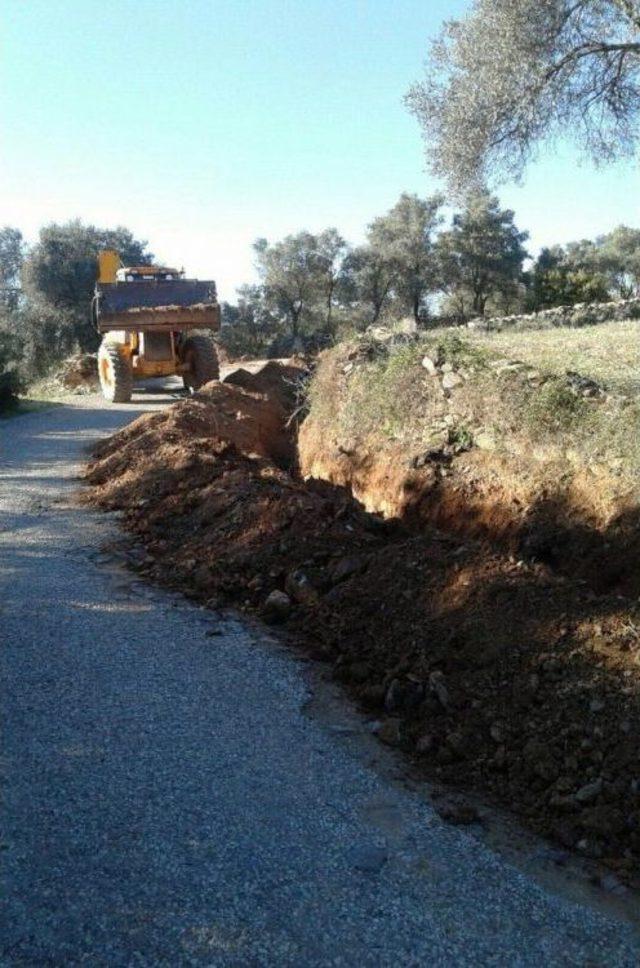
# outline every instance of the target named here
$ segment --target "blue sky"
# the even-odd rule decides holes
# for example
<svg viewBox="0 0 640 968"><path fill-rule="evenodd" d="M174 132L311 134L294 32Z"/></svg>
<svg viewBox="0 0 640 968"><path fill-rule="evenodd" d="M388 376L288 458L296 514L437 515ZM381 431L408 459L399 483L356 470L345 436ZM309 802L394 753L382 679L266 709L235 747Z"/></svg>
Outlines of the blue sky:
<svg viewBox="0 0 640 968"><path fill-rule="evenodd" d="M222 296L232 299L235 287L252 276L251 242L259 235L274 239L305 227L313 231L334 225L354 243L361 239L367 222L390 207L403 190L427 195L439 187L426 171L418 125L401 103L405 91L421 73L429 42L444 18L463 12L466 0L110 0L4 0L0 81L0 224L16 224L32 240L43 223L77 217L103 225L126 224L167 262L184 264L191 274L217 279ZM573 148L560 143L530 169L524 186L499 189L503 203L516 210L518 226L531 232L530 248L600 234L623 221L640 226L640 176L637 164L620 164L599 172L579 163Z"/></svg>

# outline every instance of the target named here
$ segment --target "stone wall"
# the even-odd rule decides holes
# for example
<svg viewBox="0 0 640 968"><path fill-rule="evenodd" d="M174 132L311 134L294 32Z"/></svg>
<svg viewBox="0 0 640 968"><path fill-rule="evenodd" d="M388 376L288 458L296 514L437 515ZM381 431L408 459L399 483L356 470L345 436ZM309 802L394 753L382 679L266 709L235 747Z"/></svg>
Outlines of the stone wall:
<svg viewBox="0 0 640 968"><path fill-rule="evenodd" d="M604 303L582 303L571 306L558 307L530 314L487 318L479 317L468 322L468 328L492 331L507 329L544 329L558 327L577 327L617 321L640 319L640 298Z"/></svg>

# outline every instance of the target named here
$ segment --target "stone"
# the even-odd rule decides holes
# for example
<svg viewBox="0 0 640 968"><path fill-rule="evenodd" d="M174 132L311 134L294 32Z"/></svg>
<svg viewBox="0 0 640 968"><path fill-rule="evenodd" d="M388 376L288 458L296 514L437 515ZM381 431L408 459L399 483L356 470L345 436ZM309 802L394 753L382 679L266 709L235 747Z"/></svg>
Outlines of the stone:
<svg viewBox="0 0 640 968"><path fill-rule="evenodd" d="M289 595L282 591L278 590L273 590L267 597L264 603L263 609L264 617L269 621L276 622L285 620L290 613L292 604Z"/></svg>
<svg viewBox="0 0 640 968"><path fill-rule="evenodd" d="M437 376L439 372L438 368L436 363L430 356L426 355L421 362L422 367L425 369L430 376Z"/></svg>
<svg viewBox="0 0 640 968"><path fill-rule="evenodd" d="M604 875L600 879L600 885L606 892L614 894L618 896L624 896L627 892L627 888L614 873L609 873Z"/></svg>
<svg viewBox="0 0 640 968"><path fill-rule="evenodd" d="M195 585L201 589L205 589L212 583L212 573L208 565L200 564L193 572L192 578Z"/></svg>
<svg viewBox="0 0 640 968"><path fill-rule="evenodd" d="M474 435L474 443L480 450L493 451L496 449L497 443L493 434L487 431L481 431Z"/></svg>
<svg viewBox="0 0 640 968"><path fill-rule="evenodd" d="M467 738L462 732L453 730L446 735L446 745L456 759L463 759L466 757L468 745Z"/></svg>
<svg viewBox="0 0 640 968"><path fill-rule="evenodd" d="M318 593L302 570L297 569L288 574L285 580L285 591L291 598L303 605L315 605L319 600Z"/></svg>
<svg viewBox="0 0 640 968"><path fill-rule="evenodd" d="M364 556L346 556L340 558L329 566L328 570L332 581L337 584L345 580L355 574L363 570L366 564L367 560Z"/></svg>
<svg viewBox="0 0 640 968"><path fill-rule="evenodd" d="M430 734L425 734L418 739L416 745L416 751L420 753L425 753L429 752L433 749L434 743L434 737Z"/></svg>
<svg viewBox="0 0 640 968"><path fill-rule="evenodd" d="M424 691L421 683L410 679L406 680L393 679L389 686L385 698L385 708L389 713L411 710L417 708L422 700Z"/></svg>
<svg viewBox="0 0 640 968"><path fill-rule="evenodd" d="M352 849L351 856L354 867L361 872L375 874L379 872L386 863L388 859L388 854L385 848L374 845L360 845Z"/></svg>
<svg viewBox="0 0 640 968"><path fill-rule="evenodd" d="M391 718L384 721L380 726L377 732L378 738L387 745L394 746L398 746L402 743L401 726L401 720L396 718Z"/></svg>
<svg viewBox="0 0 640 968"><path fill-rule="evenodd" d="M444 373L442 383L443 390L450 390L463 383L463 379L457 372Z"/></svg>
<svg viewBox="0 0 640 968"><path fill-rule="evenodd" d="M450 700L444 674L440 671L433 671L429 677L429 686L431 690L437 698L443 708L447 708L449 706Z"/></svg>
<svg viewBox="0 0 640 968"><path fill-rule="evenodd" d="M578 803L585 804L589 803L596 799L602 790L602 778L597 778L581 787L575 795L575 799Z"/></svg>

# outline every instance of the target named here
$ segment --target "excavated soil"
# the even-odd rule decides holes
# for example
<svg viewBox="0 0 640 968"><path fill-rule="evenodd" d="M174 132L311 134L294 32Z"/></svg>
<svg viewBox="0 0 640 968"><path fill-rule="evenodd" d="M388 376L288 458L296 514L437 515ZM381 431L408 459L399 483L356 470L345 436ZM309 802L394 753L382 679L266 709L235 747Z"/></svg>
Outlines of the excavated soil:
<svg viewBox="0 0 640 968"><path fill-rule="evenodd" d="M141 572L214 607L229 604L280 622L290 638L334 665L335 673L379 722L380 739L409 752L428 774L461 789L477 791L514 811L535 829L588 856L601 859L637 886L640 880L640 616L637 605L617 589L603 593L553 567L553 563L519 558L481 536L451 532L448 522L386 520L364 509L345 487L317 481L302 482L296 474L295 425L291 421L303 372L299 367L269 364L255 376L243 370L160 413L147 414L99 446L86 474L88 503L122 511L124 526L143 540L145 549L136 561Z"/></svg>

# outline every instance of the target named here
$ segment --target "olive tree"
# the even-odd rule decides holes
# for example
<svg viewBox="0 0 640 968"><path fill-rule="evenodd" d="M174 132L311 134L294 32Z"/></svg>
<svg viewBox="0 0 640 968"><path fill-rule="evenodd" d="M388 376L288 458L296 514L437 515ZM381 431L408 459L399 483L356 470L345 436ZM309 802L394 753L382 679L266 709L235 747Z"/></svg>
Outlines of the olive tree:
<svg viewBox="0 0 640 968"><path fill-rule="evenodd" d="M391 257L369 243L352 249L346 260L345 273L346 286L352 306L361 311L363 324L373 324L377 322L391 297L396 276L396 265Z"/></svg>
<svg viewBox="0 0 640 968"><path fill-rule="evenodd" d="M25 247L22 234L19 229L9 226L0 227L0 308L13 309L17 306L20 288L20 279L24 258Z"/></svg>
<svg viewBox="0 0 640 968"><path fill-rule="evenodd" d="M596 267L607 279L613 293L618 297L624 299L640 296L640 230L621 225L611 232L596 239L593 261Z"/></svg>
<svg viewBox="0 0 640 968"><path fill-rule="evenodd" d="M461 316L483 315L488 302L513 297L522 275L523 263L527 256L524 243L528 237L528 233L519 231L514 222L514 213L509 210L502 210L496 197L485 192L471 196L463 211L454 215L451 229L440 234L437 245L441 277L441 286Z"/></svg>
<svg viewBox="0 0 640 968"><path fill-rule="evenodd" d="M375 219L368 228L368 242L371 250L376 253L380 265L392 268L393 282L393 293L403 311L412 315L417 323L423 322L427 311L427 299L437 288L437 263L434 253L435 231L442 222L441 208L444 202L440 194L423 200L416 195L403 193L396 204L384 215Z"/></svg>
<svg viewBox="0 0 640 968"><path fill-rule="evenodd" d="M543 248L526 276L527 287L526 304L527 309L536 311L557 306L565 306L580 303L603 302L609 300L609 291L605 275L597 270L593 254L595 247L592 243L584 241L580 243L571 243L565 248L559 245Z"/></svg>
<svg viewBox="0 0 640 968"><path fill-rule="evenodd" d="M79 219L61 224L53 223L41 228L38 241L29 253L25 262L24 275L25 288L30 296L43 299L50 305L74 311L87 312L96 277L98 252L108 248L117 250L125 265L138 265L149 264L154 257L146 251L147 243L135 239L129 230L121 226L114 229L105 229L83 224Z"/></svg>
<svg viewBox="0 0 640 968"><path fill-rule="evenodd" d="M550 136L572 134L587 154L598 163L636 152L640 106L640 0L475 0L467 17L447 22L431 48L424 81L411 87L406 100L422 128L432 169L447 179L454 193L486 184L490 179L519 177L537 144Z"/></svg>
<svg viewBox="0 0 640 968"><path fill-rule="evenodd" d="M254 245L258 271L266 304L269 310L286 323L291 335L295 339L305 332L333 334L334 326L333 314L338 300L347 252L347 244L335 229L330 228L317 235L305 230L271 244L265 239L258 239Z"/></svg>

